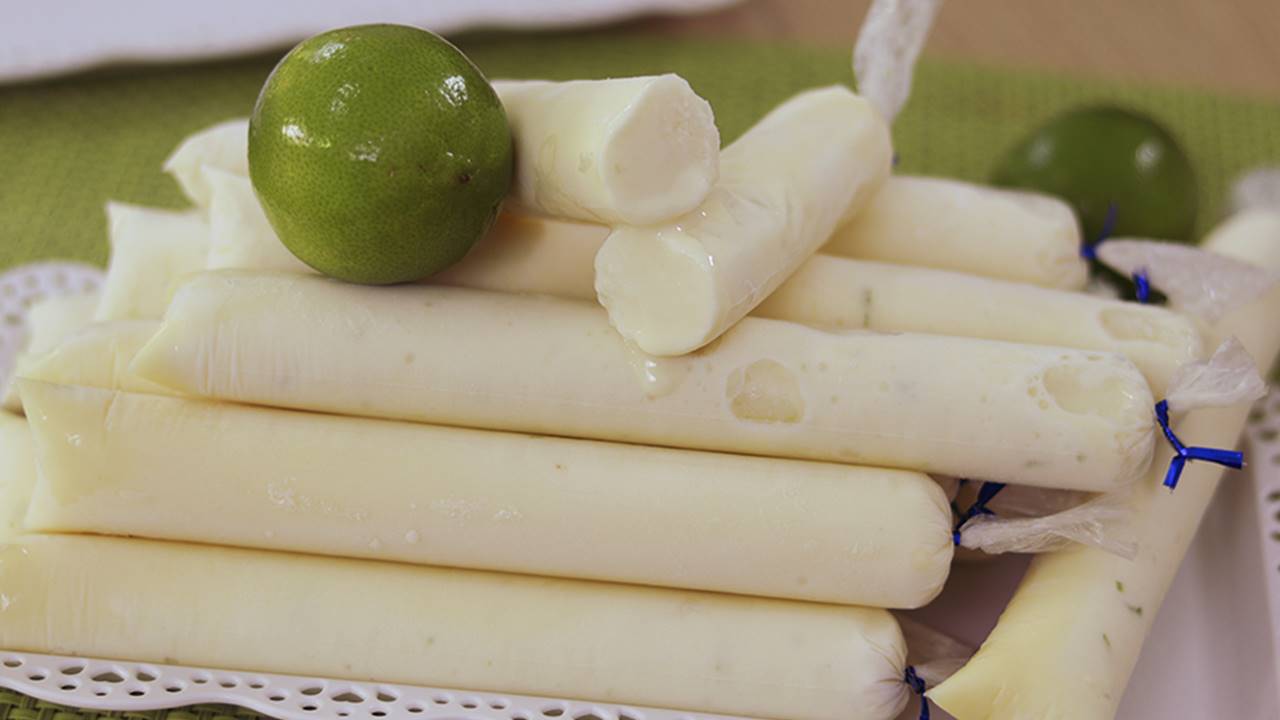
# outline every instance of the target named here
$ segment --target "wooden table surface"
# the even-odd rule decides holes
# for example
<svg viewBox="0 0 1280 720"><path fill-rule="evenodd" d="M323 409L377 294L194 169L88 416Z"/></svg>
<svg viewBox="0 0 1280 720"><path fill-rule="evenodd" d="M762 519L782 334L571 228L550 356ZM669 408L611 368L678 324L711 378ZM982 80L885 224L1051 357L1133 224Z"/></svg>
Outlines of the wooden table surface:
<svg viewBox="0 0 1280 720"><path fill-rule="evenodd" d="M1166 84L1187 85L1280 100L1280 0L950 0L945 3L926 50L937 56L1078 72ZM703 16L641 20L647 28L675 33L730 34L760 38L792 39L851 47L869 0L747 0L736 6Z"/></svg>

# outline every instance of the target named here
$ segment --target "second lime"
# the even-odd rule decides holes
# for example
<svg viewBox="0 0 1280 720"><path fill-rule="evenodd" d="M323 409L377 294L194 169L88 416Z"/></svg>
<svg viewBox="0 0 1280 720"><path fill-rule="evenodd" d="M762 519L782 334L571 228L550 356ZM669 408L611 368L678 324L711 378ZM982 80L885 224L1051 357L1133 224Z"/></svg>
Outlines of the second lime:
<svg viewBox="0 0 1280 720"><path fill-rule="evenodd" d="M1188 242L1192 240L1197 213L1197 184L1190 160L1172 134L1157 121L1136 111L1110 106L1096 106L1072 110L1056 116L1022 140L1005 156L992 175L993 184L1049 193L1063 198L1074 207L1082 223L1086 242L1095 242L1108 228L1113 236L1132 236Z"/></svg>

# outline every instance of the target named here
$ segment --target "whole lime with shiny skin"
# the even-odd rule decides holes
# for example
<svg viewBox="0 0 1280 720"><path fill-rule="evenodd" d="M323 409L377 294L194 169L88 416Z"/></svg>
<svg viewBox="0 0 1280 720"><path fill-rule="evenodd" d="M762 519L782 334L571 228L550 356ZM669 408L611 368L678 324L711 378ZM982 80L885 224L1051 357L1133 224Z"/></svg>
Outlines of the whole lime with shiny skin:
<svg viewBox="0 0 1280 720"><path fill-rule="evenodd" d="M388 284L422 279L460 260L493 223L511 183L513 168L511 134L501 102L481 72L457 48L435 34L407 26L382 24L341 28L309 38L292 49L272 71L259 94L249 125L249 162L251 179L268 219L285 246L307 265L329 276L355 283Z"/></svg>
<svg viewBox="0 0 1280 720"><path fill-rule="evenodd" d="M1112 106L1095 106L1063 112L1029 134L1005 155L992 176L994 185L1033 190L1059 196L1074 207L1082 223L1085 242L1095 242L1103 235L1109 213L1114 213L1110 236L1131 236L1187 242L1192 241L1197 211L1197 182L1189 158L1172 134L1153 118L1131 110Z"/></svg>

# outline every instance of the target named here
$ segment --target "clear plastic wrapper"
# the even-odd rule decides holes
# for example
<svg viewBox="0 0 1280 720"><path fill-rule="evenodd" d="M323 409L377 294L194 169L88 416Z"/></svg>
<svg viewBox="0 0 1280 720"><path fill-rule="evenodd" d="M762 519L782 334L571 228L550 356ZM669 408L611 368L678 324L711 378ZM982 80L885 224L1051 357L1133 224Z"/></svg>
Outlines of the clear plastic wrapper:
<svg viewBox="0 0 1280 720"><path fill-rule="evenodd" d="M1118 491L1097 495L1050 514L1023 516L1010 516L1007 509L998 514L978 515L968 520L960 529L961 546L991 554L1010 553L1039 553L1060 549L1072 543L1092 546L1122 557L1132 558L1137 550L1135 533L1130 523L1132 515L1127 492ZM1084 495L1080 493L1064 493L1045 490L1035 493L1028 493L1028 497L1040 498L1047 504L1056 504L1066 497Z"/></svg>
<svg viewBox="0 0 1280 720"><path fill-rule="evenodd" d="M891 123L908 99L911 89L915 63L926 41L930 29L941 5L941 0L875 0L871 5L862 24L853 53L853 66L859 90L876 108L887 122Z"/></svg>
<svg viewBox="0 0 1280 720"><path fill-rule="evenodd" d="M907 645L907 661L926 686L930 687L943 681L962 666L974 653L975 649L931 627L913 619L902 613L893 613L898 621Z"/></svg>
<svg viewBox="0 0 1280 720"><path fill-rule="evenodd" d="M1097 254L1100 260L1113 269L1127 276L1143 272L1152 285L1167 296L1172 307L1213 323L1230 311L1250 303L1277 285L1277 277L1271 272L1235 259L1189 247L1163 242L1134 239L1112 239L1098 245Z"/></svg>
<svg viewBox="0 0 1280 720"><path fill-rule="evenodd" d="M1238 339L1233 336L1225 340L1207 361L1190 362L1182 366L1172 379L1169 391L1165 399L1171 412L1177 413L1205 407L1225 407L1255 400L1265 396L1268 387L1259 374L1256 363Z"/></svg>

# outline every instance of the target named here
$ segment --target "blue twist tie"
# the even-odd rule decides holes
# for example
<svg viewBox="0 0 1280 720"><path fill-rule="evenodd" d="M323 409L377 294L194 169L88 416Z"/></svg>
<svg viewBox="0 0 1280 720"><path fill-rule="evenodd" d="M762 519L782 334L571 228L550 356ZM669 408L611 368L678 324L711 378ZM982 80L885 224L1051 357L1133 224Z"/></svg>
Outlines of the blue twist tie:
<svg viewBox="0 0 1280 720"><path fill-rule="evenodd" d="M1205 461L1235 469L1241 469L1244 465L1244 454L1238 451L1200 447L1188 447L1179 440L1171 429L1167 400L1162 400L1155 405L1157 420L1166 438L1176 453L1171 461L1163 482L1164 486L1172 489L1176 488L1183 470L1189 461Z"/></svg>
<svg viewBox="0 0 1280 720"><path fill-rule="evenodd" d="M995 514L986 506L1006 487L1005 483L991 482L983 482L979 489L978 495L975 501L964 513L959 513L953 501L952 506L959 516L953 530L953 544L958 546L961 542L961 529L967 521L978 515L991 515Z"/></svg>
<svg viewBox="0 0 1280 720"><path fill-rule="evenodd" d="M1150 302L1150 292L1151 292L1149 279L1145 270L1140 270L1132 275L1132 279L1136 287L1136 298L1137 302L1145 304Z"/></svg>
<svg viewBox="0 0 1280 720"><path fill-rule="evenodd" d="M1097 257L1097 246L1109 238L1113 232L1117 221L1118 209L1114 202L1109 202L1103 226L1098 236L1092 244L1086 244L1081 247L1081 256L1089 260L1095 260Z"/></svg>
<svg viewBox="0 0 1280 720"><path fill-rule="evenodd" d="M912 692L920 696L921 708L920 706L919 720L930 720L930 713L929 702L925 695L926 689L926 685L923 679L919 677L913 666L907 666L904 675L904 682L908 685Z"/></svg>
<svg viewBox="0 0 1280 720"><path fill-rule="evenodd" d="M957 499L953 499L949 502L953 515L960 516L963 511L959 508ZM957 480L957 492L968 483L971 482L967 479L959 478Z"/></svg>

